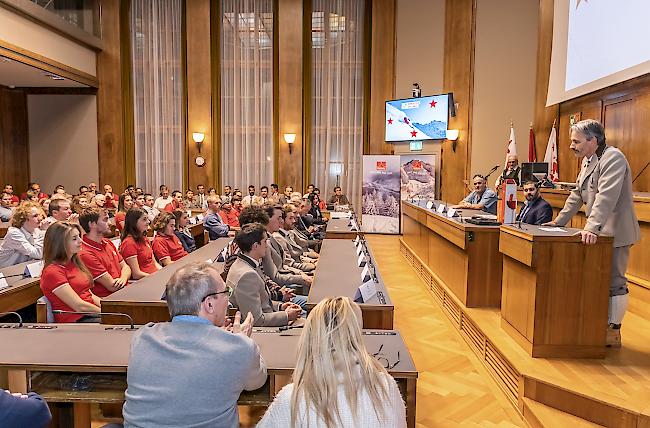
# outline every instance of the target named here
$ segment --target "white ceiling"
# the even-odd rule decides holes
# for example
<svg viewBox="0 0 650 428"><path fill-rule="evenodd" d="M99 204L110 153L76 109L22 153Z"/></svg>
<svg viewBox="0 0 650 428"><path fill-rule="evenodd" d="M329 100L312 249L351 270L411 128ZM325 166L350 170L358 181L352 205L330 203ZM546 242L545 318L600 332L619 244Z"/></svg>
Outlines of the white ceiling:
<svg viewBox="0 0 650 428"><path fill-rule="evenodd" d="M68 79L60 80L55 80L47 76L49 73L39 69L2 56L0 56L0 85L12 87L88 87L88 86Z"/></svg>

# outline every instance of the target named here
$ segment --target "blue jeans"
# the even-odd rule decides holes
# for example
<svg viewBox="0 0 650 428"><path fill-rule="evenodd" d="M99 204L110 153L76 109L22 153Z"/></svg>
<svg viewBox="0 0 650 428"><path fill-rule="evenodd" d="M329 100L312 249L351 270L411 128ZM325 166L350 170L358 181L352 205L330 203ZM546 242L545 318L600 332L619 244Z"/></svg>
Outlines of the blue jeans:
<svg viewBox="0 0 650 428"><path fill-rule="evenodd" d="M306 317L306 310L307 296L299 295L295 295L291 300L292 303L296 304L302 308L303 309L302 318Z"/></svg>

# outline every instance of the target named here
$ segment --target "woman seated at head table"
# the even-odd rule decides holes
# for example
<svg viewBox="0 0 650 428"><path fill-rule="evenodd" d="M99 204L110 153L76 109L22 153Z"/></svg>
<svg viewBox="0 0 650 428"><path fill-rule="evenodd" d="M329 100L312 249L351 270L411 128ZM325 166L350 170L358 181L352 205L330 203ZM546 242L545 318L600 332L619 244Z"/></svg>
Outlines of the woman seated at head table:
<svg viewBox="0 0 650 428"><path fill-rule="evenodd" d="M118 210L115 215L115 225L117 229L121 232L124 227L124 223L126 212L134 206L134 204L132 196L128 194L123 194L119 196L118 205Z"/></svg>
<svg viewBox="0 0 650 428"><path fill-rule="evenodd" d="M166 266L189 254L184 249L181 242L175 233L176 225L176 219L173 213L167 212L161 212L154 220L153 225L153 229L156 233L152 246L155 257L160 262L162 266Z"/></svg>
<svg viewBox="0 0 650 428"><path fill-rule="evenodd" d="M43 256L44 266L40 280L40 286L45 296L49 300L53 310L96 313L100 312L100 299L92 293L93 280L91 274L81 261L78 255L82 244L81 228L78 224L67 222L57 222L49 226L45 235ZM54 314L55 322L65 323L74 322L99 322L99 315L67 314Z"/></svg>
<svg viewBox="0 0 650 428"><path fill-rule="evenodd" d="M124 224L124 228L121 234L121 241L119 249L120 254L132 270L131 279L136 280L145 277L161 268L161 266L155 261L153 251L150 243L146 236L149 225L148 217L145 211L137 208L133 208L127 211Z"/></svg>
<svg viewBox="0 0 650 428"><path fill-rule="evenodd" d="M327 222L327 219L323 218L322 213L320 207L320 198L316 193L312 193L307 197L311 205L309 212L312 216L315 224L323 224Z"/></svg>
<svg viewBox="0 0 650 428"><path fill-rule="evenodd" d="M40 228L41 223L45 217L45 213L37 202L24 201L22 204L15 208L10 227L8 228L4 239L0 245L0 268L3 268L32 260L40 260L43 256L43 247L44 233Z"/></svg>
<svg viewBox="0 0 650 428"><path fill-rule="evenodd" d="M367 352L362 337L362 316L360 308L346 296L322 300L309 314L300 341L296 366L292 376L293 382L279 391L257 428L284 427L310 427L315 428L334 427L382 427L401 428L406 427L405 406L396 383L381 363Z"/></svg>
<svg viewBox="0 0 650 428"><path fill-rule="evenodd" d="M176 229L174 233L180 241L182 245L184 250L189 253L196 250L196 244L195 239L190 230L188 226L189 224L189 217L186 211L180 210L176 210L173 212L176 222Z"/></svg>

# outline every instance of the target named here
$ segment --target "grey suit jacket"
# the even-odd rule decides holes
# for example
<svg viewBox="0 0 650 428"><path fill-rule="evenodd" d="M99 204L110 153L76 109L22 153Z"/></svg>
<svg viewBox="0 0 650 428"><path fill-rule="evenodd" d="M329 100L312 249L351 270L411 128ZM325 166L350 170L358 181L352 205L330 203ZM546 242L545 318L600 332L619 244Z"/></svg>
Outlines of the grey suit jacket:
<svg viewBox="0 0 650 428"><path fill-rule="evenodd" d="M297 260L293 255L291 246L296 244L291 243L281 232L274 232L273 237L280 250L279 254L283 257L284 263L286 265L304 272L312 272L315 268L315 264L303 262L300 258L301 251L299 252L295 248L292 250L297 252Z"/></svg>
<svg viewBox="0 0 650 428"><path fill-rule="evenodd" d="M584 229L598 235L602 234L614 236L614 247L619 247L631 245L640 239L640 231L633 204L632 181L631 169L623 153L615 147L607 146L599 160L596 156L590 163L585 172L577 180L577 187L570 194L565 203L564 207L554 221L560 226L565 226L573 215L577 213L584 203L586 207L585 211L587 219Z"/></svg>
<svg viewBox="0 0 650 428"><path fill-rule="evenodd" d="M271 245L268 245L266 253L262 260L262 268L264 273L276 283L281 286L290 285L307 285L305 280L298 274L283 272L285 271L279 269L277 264L278 260L278 255L274 258L272 252Z"/></svg>
<svg viewBox="0 0 650 428"><path fill-rule="evenodd" d="M226 283L233 288L233 294L230 299L233 304L238 307L242 315L242 319L246 317L249 312L254 316L254 326L283 326L288 324L288 320L287 313L279 309L281 303L272 301L265 283L262 278L262 273L255 270L246 262L238 258L230 268L227 276Z"/></svg>

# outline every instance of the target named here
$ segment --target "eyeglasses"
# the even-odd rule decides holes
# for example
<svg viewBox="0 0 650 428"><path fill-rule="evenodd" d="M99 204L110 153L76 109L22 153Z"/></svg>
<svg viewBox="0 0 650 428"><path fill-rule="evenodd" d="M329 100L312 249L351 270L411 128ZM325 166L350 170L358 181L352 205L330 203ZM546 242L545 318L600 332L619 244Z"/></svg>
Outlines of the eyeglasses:
<svg viewBox="0 0 650 428"><path fill-rule="evenodd" d="M215 296L221 294L227 294L228 297L231 297L233 292L233 290L230 286L226 285L226 289L225 290L220 292L216 292L208 294L202 298L201 302L204 302L208 297Z"/></svg>
<svg viewBox="0 0 650 428"><path fill-rule="evenodd" d="M381 344L378 351L371 355L381 364L388 370L392 369L400 363L400 353L398 350L397 355L397 360L393 363L391 364L387 357L382 353L382 350L384 345L382 344Z"/></svg>

